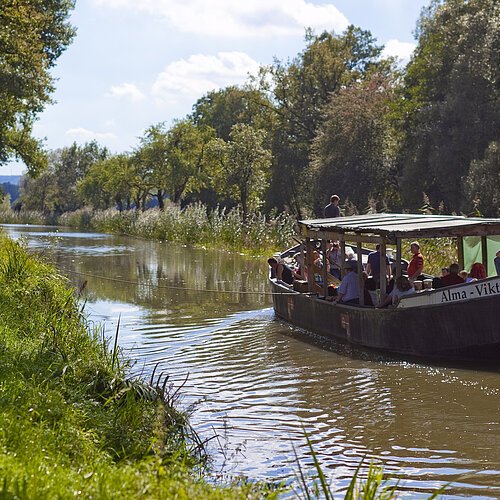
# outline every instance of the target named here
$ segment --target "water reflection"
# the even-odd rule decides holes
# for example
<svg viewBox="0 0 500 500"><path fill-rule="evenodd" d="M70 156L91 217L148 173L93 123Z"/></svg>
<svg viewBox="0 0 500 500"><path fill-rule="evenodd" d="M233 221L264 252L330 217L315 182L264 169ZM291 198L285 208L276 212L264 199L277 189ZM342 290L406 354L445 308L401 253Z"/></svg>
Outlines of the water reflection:
<svg viewBox="0 0 500 500"><path fill-rule="evenodd" d="M121 316L120 343L137 360L134 371L149 371L157 364L178 383L188 374L184 405L198 404L192 420L202 435L211 436L216 429L224 450L212 441L216 469L228 459L234 471L256 478L293 479L296 467L292 445L304 465L312 464L303 435L304 426L332 482L344 489L362 456L382 458L387 471L402 476L401 488L411 497L422 497L433 488L453 482L447 497L500 498L499 420L500 400L500 373L411 363L353 349L310 336L276 319L270 306L266 278L267 268L261 261L223 252L189 248L114 236L61 231L54 234L50 228L8 227L14 237L25 236L30 247L51 259L80 285L87 280L88 299L87 312L94 321L104 321L110 336Z"/></svg>

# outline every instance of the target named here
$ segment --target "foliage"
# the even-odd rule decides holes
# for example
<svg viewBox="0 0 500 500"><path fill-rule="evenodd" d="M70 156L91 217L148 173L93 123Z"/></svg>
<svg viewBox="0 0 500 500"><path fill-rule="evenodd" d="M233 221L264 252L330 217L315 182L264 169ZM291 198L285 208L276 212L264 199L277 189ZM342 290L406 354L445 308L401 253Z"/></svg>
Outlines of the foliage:
<svg viewBox="0 0 500 500"><path fill-rule="evenodd" d="M483 158L473 160L470 167L468 175L464 181L465 193L468 200L477 200L477 210L483 215L489 217L500 217L500 193L499 189L500 183L500 153L498 141L492 141L485 152Z"/></svg>
<svg viewBox="0 0 500 500"><path fill-rule="evenodd" d="M81 147L74 142L71 146L54 151L49 156L49 164L47 170L36 178L24 175L20 188L20 204L28 210L34 210L59 214L80 208L84 205L77 193L77 183L86 176L93 164L103 160L108 157L108 150L92 140Z"/></svg>
<svg viewBox="0 0 500 500"><path fill-rule="evenodd" d="M317 202L327 200L332 193L332 188L336 192L349 193L350 202L362 207L369 199L387 202L392 191L390 180L394 170L394 159L390 146L392 132L388 117L390 110L389 106L394 97L394 82L390 79L374 75L369 79L349 86L332 95L331 100L325 105L323 122L320 126L312 147L312 161L306 178L308 185L313 186ZM321 204L316 208L316 212L320 212Z"/></svg>
<svg viewBox="0 0 500 500"><path fill-rule="evenodd" d="M471 200L464 196L462 178L468 174L470 162L482 160L491 141L498 140L499 121L499 72L498 55L500 48L500 4L494 0L456 0L440 1L434 0L422 15L417 32L419 39L415 54L406 71L404 90L400 104L405 134L401 147L402 185L403 200L408 208L416 208L424 190L435 204L443 200L447 211L470 211L472 205Z"/></svg>
<svg viewBox="0 0 500 500"><path fill-rule="evenodd" d="M132 199L134 194L132 187L132 169L129 155L123 154L118 154L92 164L84 177L77 182L76 191L77 197L83 200L84 205L90 205L94 208L104 210L116 206L121 210L130 208Z"/></svg>
<svg viewBox="0 0 500 500"><path fill-rule="evenodd" d="M332 95L344 88L363 80L373 71L383 74L390 70L390 62L380 58L382 47L376 45L371 33L350 25L342 35L324 32L317 36L309 31L306 36L306 48L294 59L286 64L279 61L261 71L260 87L268 92L270 101L274 103L277 123L273 132L273 148L274 162L270 196L273 200L272 204L281 209L287 205L297 214L301 214L302 207L305 202L311 203L312 190L303 177L309 161L311 143L322 120L322 110Z"/></svg>
<svg viewBox="0 0 500 500"><path fill-rule="evenodd" d="M0 28L0 165L6 162L10 157L15 156L22 159L33 174L45 168L46 161L40 142L32 137L32 128L36 117L50 101L50 95L53 90L53 79L48 71L54 66L57 59L70 43L74 35L74 30L67 21L69 13L73 7L73 0L3 0L1 5Z"/></svg>
<svg viewBox="0 0 500 500"><path fill-rule="evenodd" d="M236 124L231 129L229 142L219 138L212 141L208 146L210 161L212 165L212 182L223 192L227 194L241 204L243 215L246 216L250 211L258 208L262 195L268 184L269 168L271 164L271 152L263 146L265 135L263 131L257 130L251 126L243 124Z"/></svg>

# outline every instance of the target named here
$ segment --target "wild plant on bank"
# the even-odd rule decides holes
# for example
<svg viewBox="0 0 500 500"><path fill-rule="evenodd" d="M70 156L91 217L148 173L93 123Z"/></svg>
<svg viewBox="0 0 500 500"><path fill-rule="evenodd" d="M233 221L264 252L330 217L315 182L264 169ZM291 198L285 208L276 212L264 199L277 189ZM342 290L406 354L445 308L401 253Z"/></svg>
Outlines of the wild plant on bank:
<svg viewBox="0 0 500 500"><path fill-rule="evenodd" d="M285 213L266 215L259 213L250 214L245 217L238 207L233 209L217 208L210 212L204 204L196 203L182 209L175 205L167 205L163 211L156 208L150 209L143 212L134 210L120 212L116 210L95 211L84 209L61 215L58 220L59 225L106 232L124 234L161 241L169 241L187 244L208 246L258 255L285 248L292 243L295 230L295 217Z"/></svg>

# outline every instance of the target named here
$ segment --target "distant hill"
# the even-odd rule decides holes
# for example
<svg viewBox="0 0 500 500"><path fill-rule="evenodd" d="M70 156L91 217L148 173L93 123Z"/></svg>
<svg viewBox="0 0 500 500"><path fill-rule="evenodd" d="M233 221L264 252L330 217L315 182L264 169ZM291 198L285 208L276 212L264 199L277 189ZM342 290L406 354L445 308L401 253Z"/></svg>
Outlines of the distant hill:
<svg viewBox="0 0 500 500"><path fill-rule="evenodd" d="M0 184L8 183L16 185L19 185L20 180L22 176L20 175L0 175Z"/></svg>

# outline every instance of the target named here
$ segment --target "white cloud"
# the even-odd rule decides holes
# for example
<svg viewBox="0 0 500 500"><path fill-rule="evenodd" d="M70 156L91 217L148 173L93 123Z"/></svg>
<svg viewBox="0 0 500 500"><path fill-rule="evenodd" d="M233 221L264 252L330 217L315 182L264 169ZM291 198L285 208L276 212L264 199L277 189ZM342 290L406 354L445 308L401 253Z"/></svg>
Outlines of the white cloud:
<svg viewBox="0 0 500 500"><path fill-rule="evenodd" d="M102 142L113 140L116 140L117 138L115 134L108 132L97 132L80 127L68 129L64 134L75 141L85 142L95 140Z"/></svg>
<svg viewBox="0 0 500 500"><path fill-rule="evenodd" d="M93 0L96 4L110 7L134 9L165 18L171 26L182 32L222 37L303 35L305 27L310 27L318 31L325 30L343 31L349 23L346 17L331 3L317 5L306 0L164 0Z"/></svg>
<svg viewBox="0 0 500 500"><path fill-rule="evenodd" d="M112 86L110 92L113 97L124 98L130 99L133 102L137 102L143 100L145 97L143 93L137 88L137 86L131 83L123 83L116 86Z"/></svg>
<svg viewBox="0 0 500 500"><path fill-rule="evenodd" d="M231 85L236 85L244 83L249 74L255 74L259 68L259 64L247 54L240 52L219 52L216 56L199 54L192 55L187 59L183 59L170 63L158 76L152 87L153 96L172 103L182 97L193 99L199 98L208 91Z"/></svg>
<svg viewBox="0 0 500 500"><path fill-rule="evenodd" d="M402 42L396 39L391 39L385 43L385 47L382 55L386 57L389 56L393 56L397 57L402 60L404 64L408 63L413 52L416 46L416 43Z"/></svg>

